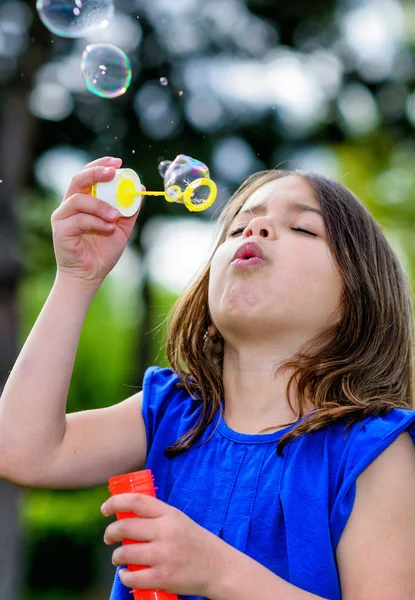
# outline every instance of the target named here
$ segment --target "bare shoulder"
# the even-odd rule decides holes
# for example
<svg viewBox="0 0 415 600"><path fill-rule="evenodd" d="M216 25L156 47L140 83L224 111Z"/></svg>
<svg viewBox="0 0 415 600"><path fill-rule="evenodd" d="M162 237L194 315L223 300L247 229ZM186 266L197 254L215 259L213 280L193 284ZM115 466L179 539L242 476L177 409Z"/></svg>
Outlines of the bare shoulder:
<svg viewBox="0 0 415 600"><path fill-rule="evenodd" d="M344 600L363 600L369 598L384 600L395 598L402 600L413 600L415 596L415 446L408 432L404 432L373 461L357 479L354 506L337 548L337 558Z"/></svg>

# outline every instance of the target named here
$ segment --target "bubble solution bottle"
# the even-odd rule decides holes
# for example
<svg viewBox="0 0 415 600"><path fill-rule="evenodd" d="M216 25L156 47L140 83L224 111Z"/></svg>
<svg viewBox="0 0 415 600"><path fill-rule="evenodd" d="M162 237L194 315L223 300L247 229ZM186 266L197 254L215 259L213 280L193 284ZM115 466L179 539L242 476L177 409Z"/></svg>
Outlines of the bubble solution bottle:
<svg viewBox="0 0 415 600"><path fill-rule="evenodd" d="M154 477L150 469L139 471L108 478L109 485L108 488L111 495L135 492L149 495L156 497L154 482ZM160 590L139 590L133 589L134 600L178 600L177 595ZM121 512L116 514L117 519L130 518L141 518L131 512ZM148 567L145 565L130 565L129 563L128 568L131 571L141 570ZM127 538L123 540L123 544L140 543L146 543L136 540L132 540Z"/></svg>

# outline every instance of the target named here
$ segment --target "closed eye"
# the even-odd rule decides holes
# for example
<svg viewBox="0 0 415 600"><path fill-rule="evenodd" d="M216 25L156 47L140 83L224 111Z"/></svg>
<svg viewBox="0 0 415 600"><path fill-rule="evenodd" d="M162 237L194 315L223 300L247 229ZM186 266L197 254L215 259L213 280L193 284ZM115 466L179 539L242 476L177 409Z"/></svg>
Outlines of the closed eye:
<svg viewBox="0 0 415 600"><path fill-rule="evenodd" d="M290 228L295 231L299 231L309 235L315 236L318 234L315 234L309 231L305 230L301 228Z"/></svg>
<svg viewBox="0 0 415 600"><path fill-rule="evenodd" d="M298 231L315 237L318 235L311 232L301 228L290 228L294 231ZM244 227L240 227L229 233L230 236L234 236L239 233L242 233L245 228Z"/></svg>
<svg viewBox="0 0 415 600"><path fill-rule="evenodd" d="M244 227L240 227L238 228L228 234L231 236L234 236L239 233L242 233L244 229Z"/></svg>

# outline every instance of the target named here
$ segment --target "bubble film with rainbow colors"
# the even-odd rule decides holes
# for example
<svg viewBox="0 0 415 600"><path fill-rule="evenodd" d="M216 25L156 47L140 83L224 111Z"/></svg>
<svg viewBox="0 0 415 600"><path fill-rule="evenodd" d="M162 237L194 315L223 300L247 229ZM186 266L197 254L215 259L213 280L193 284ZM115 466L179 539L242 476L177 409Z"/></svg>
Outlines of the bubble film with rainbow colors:
<svg viewBox="0 0 415 600"><path fill-rule="evenodd" d="M91 31L98 29L105 28L108 24L114 13L114 5L113 0L37 0L36 7L40 18L44 25L53 33L60 36L72 38L82 37Z"/></svg>
<svg viewBox="0 0 415 600"><path fill-rule="evenodd" d="M122 95L126 91L130 84L131 80L131 65L127 56L121 49L114 45L106 43L89 44L84 50L81 61L81 72L86 86L90 91L99 96L106 98L113 98Z"/></svg>
<svg viewBox="0 0 415 600"><path fill-rule="evenodd" d="M169 194L169 189L173 186L178 186L183 193L190 183L200 178L210 178L209 168L203 163L186 155L180 154L172 161L162 161L158 167L159 174L163 177L165 190L166 194L172 199L181 202L174 192ZM197 204L205 201L209 195L210 191L207 186L200 186L192 193L192 203Z"/></svg>

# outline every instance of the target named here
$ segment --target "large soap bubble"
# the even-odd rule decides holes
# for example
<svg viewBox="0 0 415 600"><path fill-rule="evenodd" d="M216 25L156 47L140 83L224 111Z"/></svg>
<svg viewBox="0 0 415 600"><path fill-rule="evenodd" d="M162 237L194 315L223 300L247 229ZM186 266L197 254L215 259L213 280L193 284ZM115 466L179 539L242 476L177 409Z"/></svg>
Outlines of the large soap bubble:
<svg viewBox="0 0 415 600"><path fill-rule="evenodd" d="M81 71L86 87L93 93L99 96L107 98L114 98L123 94L129 87L131 80L131 64L126 54L119 48L113 44L105 43L98 43L94 44L89 44L84 50L81 61Z"/></svg>
<svg viewBox="0 0 415 600"><path fill-rule="evenodd" d="M208 167L204 163L186 155L180 154L172 161L164 160L158 166L158 171L164 181L165 193L168 200L172 202L183 202L183 198L189 195L189 205L191 205L193 210L197 210L198 206L203 207L210 203L211 199L216 197L216 186L211 179Z"/></svg>
<svg viewBox="0 0 415 600"><path fill-rule="evenodd" d="M64 37L75 38L82 37L94 30L106 27L114 12L114 5L113 0L37 0L36 7L40 18L45 26L54 34Z"/></svg>

